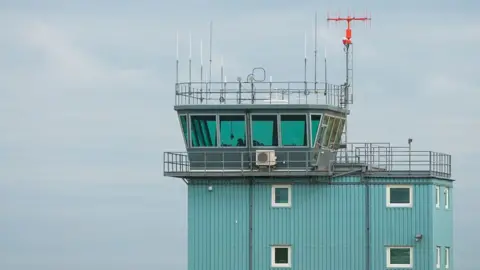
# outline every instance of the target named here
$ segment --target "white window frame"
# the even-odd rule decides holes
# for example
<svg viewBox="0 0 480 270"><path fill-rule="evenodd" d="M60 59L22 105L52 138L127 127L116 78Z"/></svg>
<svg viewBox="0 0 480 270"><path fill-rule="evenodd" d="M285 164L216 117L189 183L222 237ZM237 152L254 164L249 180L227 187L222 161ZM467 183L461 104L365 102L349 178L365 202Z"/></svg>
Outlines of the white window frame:
<svg viewBox="0 0 480 270"><path fill-rule="evenodd" d="M449 196L450 198L449 193L449 189L447 186L444 190L444 197L445 203L444 201L445 207L445 209L449 209L449 203L450 199Z"/></svg>
<svg viewBox="0 0 480 270"><path fill-rule="evenodd" d="M291 246L289 245L276 245L271 247L271 267L276 268L290 268L292 264L291 257ZM288 250L288 262L287 264L281 263L283 264L279 264L275 263L275 249L277 249L278 248L287 248Z"/></svg>
<svg viewBox="0 0 480 270"><path fill-rule="evenodd" d="M395 208L395 207L399 208L404 207L409 208L413 207L413 189L412 185L387 185L386 190L386 206L389 207ZM393 188L408 188L409 190L409 203L390 203L390 190Z"/></svg>
<svg viewBox="0 0 480 270"><path fill-rule="evenodd" d="M440 246L436 246L436 268L439 269L440 269L441 263L441 248Z"/></svg>
<svg viewBox="0 0 480 270"><path fill-rule="evenodd" d="M445 247L445 269L449 269L450 253L450 247Z"/></svg>
<svg viewBox="0 0 480 270"><path fill-rule="evenodd" d="M435 205L438 210L440 207L440 188L439 186L435 186L435 192L436 190L435 197L435 203L436 203Z"/></svg>
<svg viewBox="0 0 480 270"><path fill-rule="evenodd" d="M272 207L291 207L292 203L292 185L272 185L272 189L271 202ZM278 188L287 188L288 190L288 202L286 203L276 203L275 200L275 190Z"/></svg>
<svg viewBox="0 0 480 270"><path fill-rule="evenodd" d="M390 246L392 247L387 247L386 251L387 253L387 261L386 259L387 264L387 268L412 268L413 266L413 247L405 246ZM410 263L408 264L391 264L390 259L390 250L393 249L410 249Z"/></svg>

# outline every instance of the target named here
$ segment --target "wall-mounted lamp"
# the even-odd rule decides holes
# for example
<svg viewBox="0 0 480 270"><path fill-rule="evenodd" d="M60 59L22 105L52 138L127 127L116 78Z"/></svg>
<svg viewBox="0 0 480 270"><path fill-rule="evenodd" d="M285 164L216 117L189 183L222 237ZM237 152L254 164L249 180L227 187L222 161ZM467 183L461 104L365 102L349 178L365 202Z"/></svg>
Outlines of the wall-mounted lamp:
<svg viewBox="0 0 480 270"><path fill-rule="evenodd" d="M210 185L209 187L208 185L208 191L212 191L213 189L214 188Z"/></svg>
<svg viewBox="0 0 480 270"><path fill-rule="evenodd" d="M418 242L422 240L423 236L422 234L417 234L415 237L415 241Z"/></svg>

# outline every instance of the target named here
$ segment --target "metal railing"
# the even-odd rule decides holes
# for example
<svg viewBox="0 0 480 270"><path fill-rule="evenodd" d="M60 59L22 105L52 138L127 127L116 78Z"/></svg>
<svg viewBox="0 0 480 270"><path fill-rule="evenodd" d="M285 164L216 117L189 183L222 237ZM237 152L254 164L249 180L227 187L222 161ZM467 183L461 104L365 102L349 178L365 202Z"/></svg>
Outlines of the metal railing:
<svg viewBox="0 0 480 270"><path fill-rule="evenodd" d="M430 151L409 151L408 147L393 147L388 144L358 144L352 143L345 149L338 150L336 158L330 162L334 166L355 165L368 165L371 171L402 172L423 172L429 175L447 178L451 176L451 155ZM214 151L164 152L164 174L178 173L233 172L247 173L259 170L256 164L256 151L223 151ZM310 172L316 170L313 165L316 154L310 149L292 151L276 150L276 167L266 167L266 171L277 172Z"/></svg>
<svg viewBox="0 0 480 270"><path fill-rule="evenodd" d="M342 108L345 102L344 87L340 85L327 84L322 82L294 81L278 82L252 81L254 82L192 82L176 83L176 88L175 105L223 105L246 104L316 104L329 105Z"/></svg>

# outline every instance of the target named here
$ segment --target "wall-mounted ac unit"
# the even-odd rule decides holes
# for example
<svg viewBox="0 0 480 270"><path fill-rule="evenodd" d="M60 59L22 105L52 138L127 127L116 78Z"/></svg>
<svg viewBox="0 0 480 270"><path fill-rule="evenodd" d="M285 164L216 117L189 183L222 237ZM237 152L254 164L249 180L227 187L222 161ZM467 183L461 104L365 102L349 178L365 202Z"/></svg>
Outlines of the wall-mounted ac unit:
<svg viewBox="0 0 480 270"><path fill-rule="evenodd" d="M276 159L275 150L256 150L256 165L259 166L274 166L276 163Z"/></svg>

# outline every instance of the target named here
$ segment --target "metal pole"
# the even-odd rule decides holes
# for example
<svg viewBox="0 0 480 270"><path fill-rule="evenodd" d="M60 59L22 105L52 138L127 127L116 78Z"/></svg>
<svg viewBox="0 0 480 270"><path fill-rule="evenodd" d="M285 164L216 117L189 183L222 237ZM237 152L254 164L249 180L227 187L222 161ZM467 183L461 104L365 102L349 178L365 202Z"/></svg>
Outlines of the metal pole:
<svg viewBox="0 0 480 270"><path fill-rule="evenodd" d="M410 138L408 139L409 149L409 172L411 172L411 144L413 140Z"/></svg>

